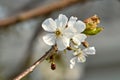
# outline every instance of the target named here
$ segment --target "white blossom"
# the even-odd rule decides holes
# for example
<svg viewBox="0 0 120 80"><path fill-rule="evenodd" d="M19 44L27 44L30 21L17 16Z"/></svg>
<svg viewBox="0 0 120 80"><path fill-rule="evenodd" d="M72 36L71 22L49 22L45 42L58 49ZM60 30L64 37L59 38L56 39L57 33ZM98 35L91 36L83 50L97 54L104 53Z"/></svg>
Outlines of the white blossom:
<svg viewBox="0 0 120 80"><path fill-rule="evenodd" d="M82 42L88 37L86 36L87 35L80 33L84 31L86 27L85 23L80 20L77 21L77 17L72 17L74 16L70 17L70 20L68 22L68 28L69 28L73 31L74 35L72 38L73 43L78 46L82 43L80 42Z"/></svg>
<svg viewBox="0 0 120 80"><path fill-rule="evenodd" d="M72 69L74 66L76 62L77 60L77 62L81 62L82 63L86 61L86 56L89 55L94 55L96 51L95 48L96 47L89 47L82 50L79 47L82 41L83 43L87 37L86 35L82 33L86 28L86 27L85 23L80 20L77 20L77 17L72 17L74 16L70 17L69 21L68 19L65 15L61 14L60 14L57 19L53 20L52 18L49 18L44 21L42 25L42 28L47 32L48 32L44 37L43 35L43 40L46 44L51 45L57 45L58 50L61 51L65 50L67 48L69 51L69 48L74 51L73 55L75 56L70 60L70 68Z"/></svg>
<svg viewBox="0 0 120 80"><path fill-rule="evenodd" d="M86 48L82 50L80 48L76 50L73 54L74 56L70 61L70 67L72 70L75 65L76 61L79 62L83 63L84 62L86 61L86 56L89 55L94 55L96 51L95 48L96 47L88 47L90 48Z"/></svg>
<svg viewBox="0 0 120 80"><path fill-rule="evenodd" d="M70 42L70 38L71 38L73 34L70 28L67 28L68 19L65 15L61 14L60 14L58 18L54 20L51 18L46 19L43 23L42 26L45 31L50 32L44 36L43 37L44 42L49 45L53 45L57 44L58 50L63 50L68 47Z"/></svg>

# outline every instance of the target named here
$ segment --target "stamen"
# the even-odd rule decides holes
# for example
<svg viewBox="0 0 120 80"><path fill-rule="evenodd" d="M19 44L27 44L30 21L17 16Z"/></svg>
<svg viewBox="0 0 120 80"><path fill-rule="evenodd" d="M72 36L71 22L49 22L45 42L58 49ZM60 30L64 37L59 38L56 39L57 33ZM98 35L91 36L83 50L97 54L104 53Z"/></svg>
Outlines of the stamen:
<svg viewBox="0 0 120 80"><path fill-rule="evenodd" d="M58 30L57 29L55 33L57 37L61 35L61 31L59 29Z"/></svg>

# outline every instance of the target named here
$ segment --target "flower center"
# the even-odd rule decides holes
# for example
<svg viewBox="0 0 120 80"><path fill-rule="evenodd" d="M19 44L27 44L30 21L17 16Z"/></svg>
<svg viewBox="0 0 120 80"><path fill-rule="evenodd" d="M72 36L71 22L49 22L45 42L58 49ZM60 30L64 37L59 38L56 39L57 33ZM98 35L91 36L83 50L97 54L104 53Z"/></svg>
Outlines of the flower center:
<svg viewBox="0 0 120 80"><path fill-rule="evenodd" d="M55 33L58 38L61 34L62 34L60 30L58 28Z"/></svg>

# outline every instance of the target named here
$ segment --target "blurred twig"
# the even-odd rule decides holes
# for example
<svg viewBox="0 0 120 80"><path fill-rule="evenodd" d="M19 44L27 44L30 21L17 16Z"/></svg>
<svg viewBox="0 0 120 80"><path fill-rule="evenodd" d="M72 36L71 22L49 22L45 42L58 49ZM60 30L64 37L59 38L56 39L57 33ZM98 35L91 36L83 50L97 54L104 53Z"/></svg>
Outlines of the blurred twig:
<svg viewBox="0 0 120 80"><path fill-rule="evenodd" d="M18 22L19 22L29 19L40 16L49 14L50 13L53 11L55 11L66 7L71 5L76 4L76 3L86 1L84 0L60 0L59 2L55 2L49 5L44 6L33 9L29 11L23 12L15 16L12 16L2 20L0 20L0 27L6 26L17 23Z"/></svg>
<svg viewBox="0 0 120 80"><path fill-rule="evenodd" d="M19 75L15 78L12 80L20 80L24 77L30 73L43 61L48 57L51 55L53 55L51 54L57 51L57 50L56 46L54 46L44 54L41 58L37 60L34 64L24 71Z"/></svg>
<svg viewBox="0 0 120 80"><path fill-rule="evenodd" d="M43 3L45 0L31 0L19 8L13 11L11 11L11 14L16 14L23 11L27 11L34 8L35 7Z"/></svg>

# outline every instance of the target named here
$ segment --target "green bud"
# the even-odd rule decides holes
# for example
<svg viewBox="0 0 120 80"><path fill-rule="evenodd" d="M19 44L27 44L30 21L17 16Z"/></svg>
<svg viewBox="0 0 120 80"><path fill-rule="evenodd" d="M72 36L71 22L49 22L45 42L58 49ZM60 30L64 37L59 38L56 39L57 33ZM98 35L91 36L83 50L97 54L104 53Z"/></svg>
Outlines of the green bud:
<svg viewBox="0 0 120 80"><path fill-rule="evenodd" d="M84 31L83 32L84 34L89 35L95 35L102 31L104 29L101 27L97 27L93 29L87 29Z"/></svg>

